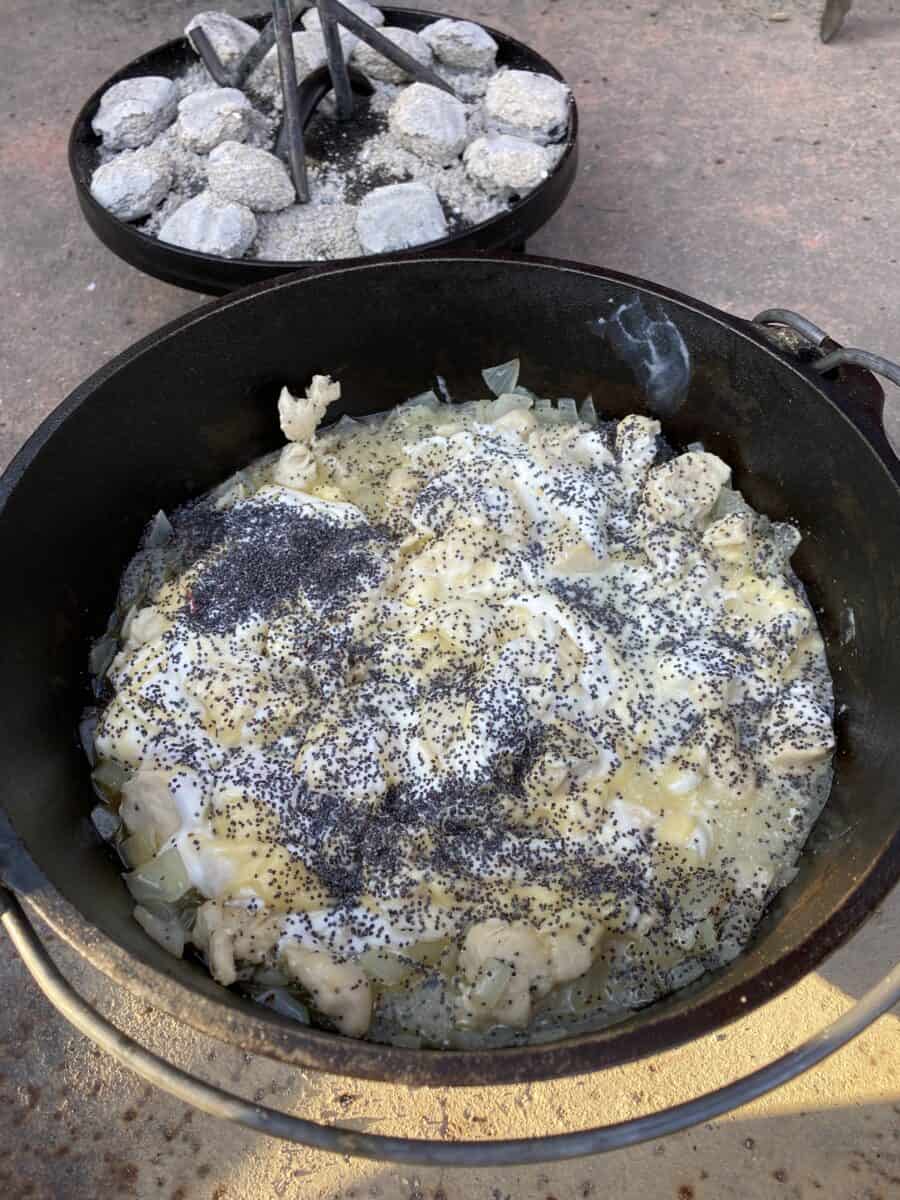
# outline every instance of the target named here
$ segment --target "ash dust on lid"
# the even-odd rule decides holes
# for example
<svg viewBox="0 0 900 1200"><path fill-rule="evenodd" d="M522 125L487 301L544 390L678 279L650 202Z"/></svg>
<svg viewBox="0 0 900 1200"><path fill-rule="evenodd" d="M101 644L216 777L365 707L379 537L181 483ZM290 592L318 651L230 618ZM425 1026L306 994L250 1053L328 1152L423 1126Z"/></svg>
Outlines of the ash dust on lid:
<svg viewBox="0 0 900 1200"><path fill-rule="evenodd" d="M589 323L592 331L606 339L618 357L628 365L645 394L648 411L659 417L672 416L686 400L691 378L691 364L688 348L677 326L664 312L652 318L637 295L628 302L619 305L608 318L598 317Z"/></svg>

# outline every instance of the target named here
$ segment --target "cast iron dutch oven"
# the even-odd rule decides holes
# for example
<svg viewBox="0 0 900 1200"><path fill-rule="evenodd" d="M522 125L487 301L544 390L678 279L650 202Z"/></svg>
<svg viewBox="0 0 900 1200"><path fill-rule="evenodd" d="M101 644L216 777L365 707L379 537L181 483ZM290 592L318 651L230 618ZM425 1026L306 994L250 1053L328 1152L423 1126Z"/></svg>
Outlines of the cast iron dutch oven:
<svg viewBox="0 0 900 1200"><path fill-rule="evenodd" d="M99 140L90 126L104 91L122 79L154 74L172 77L199 60L183 36L148 52L113 74L86 102L73 122L68 149L69 165L81 211L93 232L113 253L145 273L175 285L211 295L219 295L281 275L297 272L302 266L316 269L315 264L256 259L231 259L182 249L140 232L135 225L116 218L94 199L90 190L91 177L99 162ZM514 203L509 210L418 249L451 249L455 252L521 250L529 238L548 221L564 201L574 181L577 168L578 112L573 98L563 154L550 175L530 193ZM528 70L563 79L555 67L530 47L497 30L484 25L498 43L497 66ZM388 25L418 31L445 14L381 6ZM342 263L405 258L408 252L395 252L363 259L346 259ZM268 18L255 16L244 19L261 28Z"/></svg>
<svg viewBox="0 0 900 1200"><path fill-rule="evenodd" d="M8 824L2 844L2 882L28 898L57 931L114 981L189 1024L250 1051L310 1069L417 1084L484 1084L543 1079L625 1063L704 1035L769 1000L811 970L863 922L900 875L900 637L900 470L880 424L882 392L872 374L862 368L820 356L836 346L814 327L799 323L821 346L787 349L754 324L648 283L594 268L531 258L444 256L330 269L280 279L197 310L127 350L74 391L38 429L8 468L0 486L0 626L2 633L0 792ZM794 563L820 616L836 688L838 747L834 788L793 883L778 897L747 950L729 966L610 1028L542 1045L485 1051L445 1052L378 1046L291 1023L214 983L201 964L169 957L133 922L131 899L87 818L95 799L75 731L86 697L85 672L89 643L104 627L120 573L150 515L193 497L280 442L275 400L282 383L301 390L314 372L329 373L342 383L341 411L355 416L394 404L427 387L439 372L459 400L482 394L479 367L520 356L523 380L541 395L594 395L599 410L611 418L647 408L643 388L603 332L603 319L638 298L649 316L673 322L688 349L692 371L687 396L663 427L677 445L699 440L733 466L736 484L761 512L797 522L805 535ZM287 1133L249 1104L257 1127L352 1152L427 1161L521 1161L608 1147L596 1140L535 1149L530 1143L487 1143L520 1149L464 1158L465 1144L418 1151L423 1144L340 1131Z"/></svg>

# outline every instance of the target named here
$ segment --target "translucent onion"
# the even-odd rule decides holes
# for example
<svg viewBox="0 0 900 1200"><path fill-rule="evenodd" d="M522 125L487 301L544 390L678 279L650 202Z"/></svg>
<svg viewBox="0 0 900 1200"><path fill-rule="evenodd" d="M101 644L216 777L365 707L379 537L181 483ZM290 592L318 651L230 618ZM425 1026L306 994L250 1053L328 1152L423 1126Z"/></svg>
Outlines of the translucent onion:
<svg viewBox="0 0 900 1200"><path fill-rule="evenodd" d="M102 682L118 650L118 637L107 633L97 640L91 647L89 658L89 671L95 678L97 682Z"/></svg>
<svg viewBox="0 0 900 1200"><path fill-rule="evenodd" d="M180 921L176 918L169 920L164 920L148 909L139 904L135 907L133 915L135 919L150 937L172 955L179 958L183 955L185 943L185 933Z"/></svg>
<svg viewBox="0 0 900 1200"><path fill-rule="evenodd" d="M519 359L516 358L507 362L483 369L482 376L487 386L496 397L513 392L516 387L518 380L520 365Z"/></svg>
<svg viewBox="0 0 900 1200"><path fill-rule="evenodd" d="M79 741L91 767L96 766L95 736L99 718L99 711L92 707L85 710L79 723Z"/></svg>
<svg viewBox="0 0 900 1200"><path fill-rule="evenodd" d="M147 556L145 551L139 551L130 560L123 571L120 581L116 604L119 614L123 614L131 608L140 606L146 594Z"/></svg>
<svg viewBox="0 0 900 1200"><path fill-rule="evenodd" d="M443 961L447 958L451 943L446 939L437 939L429 941L420 941L404 949L404 955L425 966L432 966L443 965Z"/></svg>
<svg viewBox="0 0 900 1200"><path fill-rule="evenodd" d="M173 902L179 899L189 890L191 885L184 864L178 851L170 846L150 861L124 877L126 884L134 898L140 903L147 901L164 901Z"/></svg>
<svg viewBox="0 0 900 1200"><path fill-rule="evenodd" d="M140 867L149 862L155 857L159 847L153 835L147 830L141 830L130 836L123 839L119 844L118 849L125 865L133 869Z"/></svg>
<svg viewBox="0 0 900 1200"><path fill-rule="evenodd" d="M438 407L440 403L439 397L432 388L411 397L401 405L402 408L417 407L425 407L430 409L434 409Z"/></svg>
<svg viewBox="0 0 900 1200"><path fill-rule="evenodd" d="M567 423L577 423L578 419L578 410L576 401L572 398L559 398L557 402L557 407L560 414Z"/></svg>
<svg viewBox="0 0 900 1200"><path fill-rule="evenodd" d="M148 550L146 588L147 598L153 598L167 580L174 574L174 564L172 555L168 547L155 547Z"/></svg>
<svg viewBox="0 0 900 1200"><path fill-rule="evenodd" d="M453 415L464 418L469 417L476 421L484 420L486 408L490 406L490 402L478 401L467 401L453 406Z"/></svg>
<svg viewBox="0 0 900 1200"><path fill-rule="evenodd" d="M157 548L168 546L174 537L174 530L165 513L160 509L150 523L144 542L145 546L149 548Z"/></svg>
<svg viewBox="0 0 900 1200"><path fill-rule="evenodd" d="M110 759L104 759L99 762L92 772L92 780L96 790L104 800L117 801L123 787L129 776L127 770L119 763Z"/></svg>
<svg viewBox="0 0 900 1200"><path fill-rule="evenodd" d="M696 946L701 947L705 950L713 950L719 945L719 939L713 921L710 917L707 917L697 925L697 935Z"/></svg>
<svg viewBox="0 0 900 1200"><path fill-rule="evenodd" d="M492 1008L502 996L512 976L512 969L507 963L495 958L488 958L482 966L471 992L471 998L477 1004Z"/></svg>
<svg viewBox="0 0 900 1200"><path fill-rule="evenodd" d="M276 987L256 994L254 998L259 1003L271 1009L280 1015L306 1025L310 1025L310 1014L308 1008L290 992L282 987Z"/></svg>
<svg viewBox="0 0 900 1200"><path fill-rule="evenodd" d="M123 642L127 641L130 636L133 623L135 617L140 610L137 603L129 607L123 618L120 633L120 637Z"/></svg>
<svg viewBox="0 0 900 1200"><path fill-rule="evenodd" d="M245 499L255 491L255 486L249 474L244 470L240 470L217 487L211 492L209 497L217 509L222 509L240 500Z"/></svg>
<svg viewBox="0 0 900 1200"><path fill-rule="evenodd" d="M753 513L752 509L748 506L741 493L726 486L722 488L720 492L710 517L711 521L736 513Z"/></svg>
<svg viewBox="0 0 900 1200"><path fill-rule="evenodd" d="M361 422L347 415L342 415L337 422L326 429L323 433L340 435L347 434L358 428Z"/></svg>
<svg viewBox="0 0 900 1200"><path fill-rule="evenodd" d="M788 570L791 558L801 541L801 535L795 527L786 523L773 523L767 531L768 535L766 539L766 552L761 557L760 565L768 567L769 571L776 574L783 574Z"/></svg>
<svg viewBox="0 0 900 1200"><path fill-rule="evenodd" d="M371 948L359 956L358 962L373 981L387 987L398 986L406 980L412 971L411 964L402 961L394 954L382 949Z"/></svg>
<svg viewBox="0 0 900 1200"><path fill-rule="evenodd" d="M592 426L598 425L598 416L592 395L588 395L583 402L580 409L580 419L584 422Z"/></svg>
<svg viewBox="0 0 900 1200"><path fill-rule="evenodd" d="M98 804L91 810L91 820L99 836L105 841L112 841L118 834L122 826L121 818L105 804Z"/></svg>
<svg viewBox="0 0 900 1200"><path fill-rule="evenodd" d="M498 420L509 412L518 411L529 411L534 403L530 398L513 393L507 393L499 396L491 405L490 414L492 420Z"/></svg>

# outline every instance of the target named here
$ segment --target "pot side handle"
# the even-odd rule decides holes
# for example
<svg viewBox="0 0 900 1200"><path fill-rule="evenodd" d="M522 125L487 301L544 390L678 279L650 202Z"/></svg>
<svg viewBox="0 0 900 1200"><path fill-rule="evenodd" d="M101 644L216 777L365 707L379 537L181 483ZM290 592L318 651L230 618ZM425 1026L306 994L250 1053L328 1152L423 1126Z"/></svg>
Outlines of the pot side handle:
<svg viewBox="0 0 900 1200"><path fill-rule="evenodd" d="M477 1141L439 1141L372 1134L335 1126L323 1125L251 1102L201 1080L151 1053L96 1012L66 981L38 937L14 893L0 886L0 921L40 990L66 1020L120 1063L165 1092L217 1118L227 1119L260 1133L330 1152L399 1163L461 1167L539 1164L601 1153L665 1136L715 1118L779 1086L836 1052L900 1000L900 964L834 1023L773 1062L706 1095L638 1118L585 1130L543 1137Z"/></svg>
<svg viewBox="0 0 900 1200"><path fill-rule="evenodd" d="M753 318L752 325L767 329L774 327L786 328L810 345L817 354L805 360L804 364L815 373L826 377L839 370L840 375L829 380L849 417L868 437L876 439L881 457L896 471L900 458L887 437L884 425L884 392L872 375L881 376L900 388L900 365L885 357L862 349L843 347L818 326L801 314L788 309L773 308L762 311Z"/></svg>

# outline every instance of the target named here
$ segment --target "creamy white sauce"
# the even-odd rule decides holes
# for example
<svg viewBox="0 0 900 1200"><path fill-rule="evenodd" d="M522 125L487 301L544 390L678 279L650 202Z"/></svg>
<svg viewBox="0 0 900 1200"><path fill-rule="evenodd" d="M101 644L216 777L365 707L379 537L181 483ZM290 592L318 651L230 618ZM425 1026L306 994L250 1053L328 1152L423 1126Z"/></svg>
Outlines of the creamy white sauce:
<svg viewBox="0 0 900 1200"><path fill-rule="evenodd" d="M828 789L832 700L821 635L786 561L797 534L757 517L731 489L728 465L701 450L665 458L657 422L637 415L601 429L516 395L474 405L416 404L362 425L345 421L314 434L337 387L317 376L305 401L283 393L278 409L289 444L217 490L213 500L174 519L178 540L194 545L194 561L126 619L124 643L108 674L114 693L97 729L96 752L131 769L133 796L153 772L165 771L178 830L173 837L191 886L214 904L215 950L229 980L247 929L223 930L221 913L268 923L252 944L251 964L298 944L342 962L383 947L400 953L444 938L452 948L439 997L420 973L379 996L372 1036L412 1034L448 1045L589 1009L613 1013L654 998L738 952L774 891L785 883ZM367 1012L355 967L353 1031Z"/></svg>

